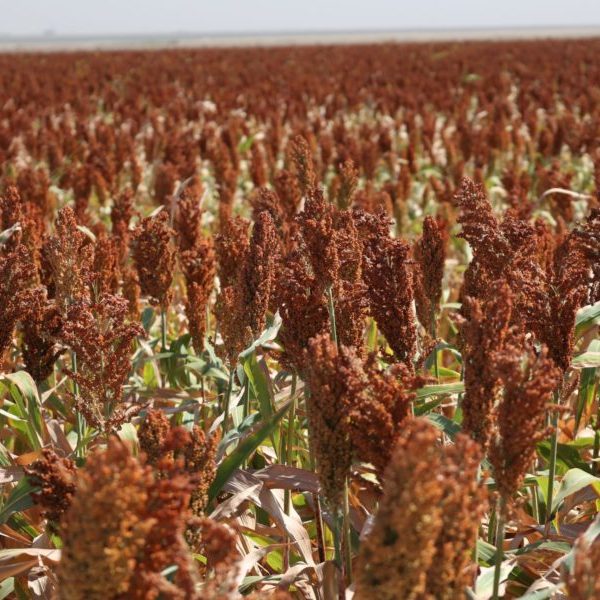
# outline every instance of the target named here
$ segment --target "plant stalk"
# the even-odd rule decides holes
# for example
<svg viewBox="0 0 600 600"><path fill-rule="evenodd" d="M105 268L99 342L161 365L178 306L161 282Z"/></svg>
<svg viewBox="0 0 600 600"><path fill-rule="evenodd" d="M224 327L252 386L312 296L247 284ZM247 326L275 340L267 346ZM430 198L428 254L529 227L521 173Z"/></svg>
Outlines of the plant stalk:
<svg viewBox="0 0 600 600"><path fill-rule="evenodd" d="M344 483L343 498L343 511L342 526L343 530L342 535L342 553L344 564L344 572L346 587L352 583L352 559L351 536L351 527L349 505L349 490L348 479L347 477Z"/></svg>
<svg viewBox="0 0 600 600"><path fill-rule="evenodd" d="M287 466L291 466L293 462L293 451L294 431L296 404L295 393L296 395L297 377L296 372L292 371L292 376L290 396L292 403L289 414L287 434L286 437L285 454L286 452L285 463ZM284 493L284 510L285 514L290 515L291 501L291 490L286 489ZM290 550L289 537L286 533L286 543L284 557L284 566L289 569L289 560ZM283 452L281 456L283 459Z"/></svg>
<svg viewBox="0 0 600 600"><path fill-rule="evenodd" d="M313 498L315 515L317 543L319 562L325 562L325 547L324 532L320 498L319 493L312 493ZM311 431L310 404L309 400L310 396L310 389L305 381L304 394L305 409L308 417L308 465L310 470L314 472L318 472L316 462L313 446Z"/></svg>
<svg viewBox="0 0 600 600"><path fill-rule="evenodd" d="M165 352L167 351L167 327L166 310L163 308L161 308L161 337L162 351Z"/></svg>
<svg viewBox="0 0 600 600"><path fill-rule="evenodd" d="M545 536L547 537L550 530L552 519L552 510L554 491L554 481L556 474L556 465L558 442L558 411L554 411L551 420L553 431L551 438L550 459L549 465L548 486L548 490L546 508L546 513ZM555 403L559 404L559 392L555 390L554 395Z"/></svg>
<svg viewBox="0 0 600 600"><path fill-rule="evenodd" d="M334 301L332 287L331 285L327 287L328 309L330 321L331 333L331 338L337 347L338 343L337 328L336 323Z"/></svg>
<svg viewBox="0 0 600 600"><path fill-rule="evenodd" d="M316 532L317 536L317 543L319 563L325 562L326 557L325 550L324 531L320 497L318 493L313 494L313 498L315 509Z"/></svg>
<svg viewBox="0 0 600 600"><path fill-rule="evenodd" d="M505 536L505 504L504 500L501 496L498 500L496 509L497 521L496 546L496 552L494 569L493 592L492 600L497 600L500 598L499 593L502 561L504 554L503 548Z"/></svg>
<svg viewBox="0 0 600 600"><path fill-rule="evenodd" d="M476 593L477 586L477 582L479 571L479 550L478 546L479 536L479 526L475 533L475 544L474 548L473 559L475 567L474 572L473 588L473 592ZM481 478L481 465L480 463L477 470L476 480L479 485Z"/></svg>
<svg viewBox="0 0 600 600"><path fill-rule="evenodd" d="M224 405L223 418L222 426L223 436L227 433L227 426L231 397L233 385L233 381L234 371L233 366L230 366L228 384L224 401Z"/></svg>
<svg viewBox="0 0 600 600"><path fill-rule="evenodd" d="M600 456L600 402L598 402L598 407L596 416L594 440L593 452L592 473L597 476L599 469L598 459ZM598 396L598 387L597 385L595 396Z"/></svg>
<svg viewBox="0 0 600 600"><path fill-rule="evenodd" d="M431 313L430 335L436 343L433 351L434 369L434 375L438 384L440 379L438 361L437 335L436 314L435 307L432 306Z"/></svg>
<svg viewBox="0 0 600 600"><path fill-rule="evenodd" d="M83 442L85 435L86 422L84 417L79 410L76 410L76 432L77 436L76 449L76 456L79 458L83 458L85 454L83 446ZM75 375L78 371L77 361L77 357L75 352L71 352L71 358L72 370ZM79 385L74 381L72 381L73 392L76 399L79 394Z"/></svg>

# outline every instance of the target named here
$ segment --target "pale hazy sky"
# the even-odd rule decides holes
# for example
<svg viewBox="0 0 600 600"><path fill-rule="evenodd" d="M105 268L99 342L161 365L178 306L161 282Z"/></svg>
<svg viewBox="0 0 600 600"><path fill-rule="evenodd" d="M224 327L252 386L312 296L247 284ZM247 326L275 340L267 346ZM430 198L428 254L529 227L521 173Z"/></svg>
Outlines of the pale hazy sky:
<svg viewBox="0 0 600 600"><path fill-rule="evenodd" d="M38 34L51 29L57 34L142 33L168 33L184 31L194 33L359 30L387 29L496 27L515 26L573 26L600 25L600 0L312 0L34 0L0 0L0 33L16 35Z"/></svg>

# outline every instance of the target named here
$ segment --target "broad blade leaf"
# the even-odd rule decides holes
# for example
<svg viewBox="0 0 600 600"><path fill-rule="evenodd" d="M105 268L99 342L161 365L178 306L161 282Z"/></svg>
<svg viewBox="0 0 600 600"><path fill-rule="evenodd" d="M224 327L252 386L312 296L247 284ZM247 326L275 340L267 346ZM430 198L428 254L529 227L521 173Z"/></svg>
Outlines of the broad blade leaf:
<svg viewBox="0 0 600 600"><path fill-rule="evenodd" d="M552 507L553 513L557 509L564 499L587 486L595 483L600 482L600 478L597 477L580 469L575 468L568 471L565 475L561 483L556 495L553 500Z"/></svg>
<svg viewBox="0 0 600 600"><path fill-rule="evenodd" d="M33 500L31 496L31 493L34 489L26 478L20 480L18 484L13 488L6 501L0 510L0 524L6 523L11 516L17 512L23 511L33 506Z"/></svg>
<svg viewBox="0 0 600 600"><path fill-rule="evenodd" d="M291 400L284 404L280 410L274 414L255 432L244 439L230 455L226 457L218 467L215 479L209 490L209 499L213 500L236 469L240 467L244 461L248 459L259 446L275 429L279 422L287 412L292 404Z"/></svg>

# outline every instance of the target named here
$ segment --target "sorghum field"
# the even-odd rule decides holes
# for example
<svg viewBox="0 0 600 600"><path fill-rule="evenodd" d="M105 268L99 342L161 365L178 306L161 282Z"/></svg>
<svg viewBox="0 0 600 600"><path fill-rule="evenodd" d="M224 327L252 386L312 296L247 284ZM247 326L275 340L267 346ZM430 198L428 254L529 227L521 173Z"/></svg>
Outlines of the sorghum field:
<svg viewBox="0 0 600 600"><path fill-rule="evenodd" d="M386 599L600 598L600 424L600 40L175 50L0 55L0 598L119 599Z"/></svg>

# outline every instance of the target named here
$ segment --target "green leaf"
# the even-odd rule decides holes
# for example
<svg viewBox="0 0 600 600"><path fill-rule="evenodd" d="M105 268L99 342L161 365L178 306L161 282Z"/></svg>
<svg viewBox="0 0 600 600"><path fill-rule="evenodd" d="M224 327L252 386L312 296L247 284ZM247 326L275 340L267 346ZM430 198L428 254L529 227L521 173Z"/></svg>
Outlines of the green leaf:
<svg viewBox="0 0 600 600"><path fill-rule="evenodd" d="M159 381L157 377L157 369L155 364L151 362L146 362L143 367L142 377L145 388L151 389L155 388L159 386Z"/></svg>
<svg viewBox="0 0 600 600"><path fill-rule="evenodd" d="M417 400L418 400L437 395L463 393L465 389L464 382L457 382L453 383L424 386L417 391L416 396Z"/></svg>
<svg viewBox="0 0 600 600"><path fill-rule="evenodd" d="M244 463L254 452L267 437L271 435L294 401L290 399L267 421L255 432L244 439L231 454L224 459L219 466L214 480L209 491L209 497L211 502L217 495L236 469Z"/></svg>
<svg viewBox="0 0 600 600"><path fill-rule="evenodd" d="M589 471L590 467L582 458L580 454L580 448L578 444L570 443L567 444L559 443L557 449L557 473L562 475L567 473L571 469L580 469L584 471ZM538 450L540 455L548 462L550 461L551 445L549 440L544 440L538 444Z"/></svg>
<svg viewBox="0 0 600 600"><path fill-rule="evenodd" d="M582 369L580 368L600 367L600 351L587 351L573 358L572 363L573 368Z"/></svg>
<svg viewBox="0 0 600 600"><path fill-rule="evenodd" d="M0 375L0 381L4 383L8 382L11 394L19 408L20 414L19 416L27 421L26 426L26 433L32 448L39 449L42 447L42 431L41 402L35 382L27 372L23 371L17 371L17 372Z"/></svg>
<svg viewBox="0 0 600 600"><path fill-rule="evenodd" d="M238 152L241 154L245 154L252 146L254 142L255 136L251 135L247 137L243 137L239 144L238 145Z"/></svg>
<svg viewBox="0 0 600 600"><path fill-rule="evenodd" d="M481 568L481 572L477 579L476 586L477 594L476 598L487 598L491 597L493 590L494 573L495 567L493 566ZM512 572L518 564L513 560L504 560L500 567L500 583L507 581Z"/></svg>
<svg viewBox="0 0 600 600"><path fill-rule="evenodd" d="M459 425L450 419L440 414L436 413L431 413L426 416L430 421L452 439L459 433L461 429Z"/></svg>
<svg viewBox="0 0 600 600"><path fill-rule="evenodd" d="M10 577L2 582L0 585L0 600L4 600L7 597L14 592L14 577Z"/></svg>
<svg viewBox="0 0 600 600"><path fill-rule="evenodd" d="M495 546L482 539L477 539L477 554L480 560L487 564L493 564L494 560L495 560L496 550Z"/></svg>
<svg viewBox="0 0 600 600"><path fill-rule="evenodd" d="M369 324L367 330L367 348L369 352L374 352L377 350L378 328L375 319L370 319Z"/></svg>
<svg viewBox="0 0 600 600"><path fill-rule="evenodd" d="M263 345L276 339L278 333L282 323L282 320L279 312L276 312L273 318L272 324L263 331L263 332L250 346L240 353L239 358L242 360L250 355L258 348Z"/></svg>
<svg viewBox="0 0 600 600"><path fill-rule="evenodd" d="M33 506L33 500L30 493L34 490L27 478L23 478L19 482L11 491L6 501L0 510L0 524L5 524L14 513L26 510Z"/></svg>
<svg viewBox="0 0 600 600"><path fill-rule="evenodd" d="M562 480L552 504L552 512L554 513L561 503L569 496L586 487L595 483L600 482L600 478L580 469L570 469L565 475Z"/></svg>
<svg viewBox="0 0 600 600"><path fill-rule="evenodd" d="M256 353L252 353L241 359L244 372L248 378L255 396L259 400L260 411L263 418L268 419L273 413L273 404L274 398L272 386L268 376L268 371L262 367L257 360Z"/></svg>
<svg viewBox="0 0 600 600"><path fill-rule="evenodd" d="M271 568L275 572L284 572L284 567L283 556L280 551L272 551L266 555L265 559L267 563Z"/></svg>
<svg viewBox="0 0 600 600"><path fill-rule="evenodd" d="M143 327L147 334L149 333L157 316L155 310L151 307L146 307L142 312L141 318L141 322Z"/></svg>
<svg viewBox="0 0 600 600"><path fill-rule="evenodd" d="M525 594L526 595L521 596L521 600L546 600L554 597L554 595L560 590L557 586L549 582L547 583L548 587L541 589L536 590Z"/></svg>
<svg viewBox="0 0 600 600"><path fill-rule="evenodd" d="M571 545L566 542L562 542L539 540L539 541L532 543L517 549L514 553L516 556L540 550L545 550L562 554L567 554L571 549Z"/></svg>
<svg viewBox="0 0 600 600"><path fill-rule="evenodd" d="M463 76L463 82L466 83L470 83L479 81L482 77L482 76L476 73L468 73Z"/></svg>
<svg viewBox="0 0 600 600"><path fill-rule="evenodd" d="M434 400L415 406L414 410L415 416L421 416L425 415L430 412L436 408L442 403L442 399L434 399Z"/></svg>
<svg viewBox="0 0 600 600"><path fill-rule="evenodd" d="M577 312L576 318L575 339L579 338L590 327L600 322L600 301L594 304L583 307Z"/></svg>
<svg viewBox="0 0 600 600"><path fill-rule="evenodd" d="M581 419L585 409L593 402L596 392L597 385L596 380L596 368L582 368L577 399L577 403L575 427L575 433L579 430ZM600 340L594 340L599 345L600 347Z"/></svg>
<svg viewBox="0 0 600 600"><path fill-rule="evenodd" d="M137 431L134 425L130 423L124 423L120 428L117 433L118 437L122 440L131 444L134 450L138 448L139 442L138 438Z"/></svg>
<svg viewBox="0 0 600 600"><path fill-rule="evenodd" d="M535 477L535 479L538 485L541 496L540 500L544 506L547 504L547 499L549 483L549 477L545 475L540 475Z"/></svg>
<svg viewBox="0 0 600 600"><path fill-rule="evenodd" d="M36 384L31 376L25 371L16 371L16 372L0 375L0 380L7 380L14 384L19 390L24 398L32 402L37 406L41 404Z"/></svg>

